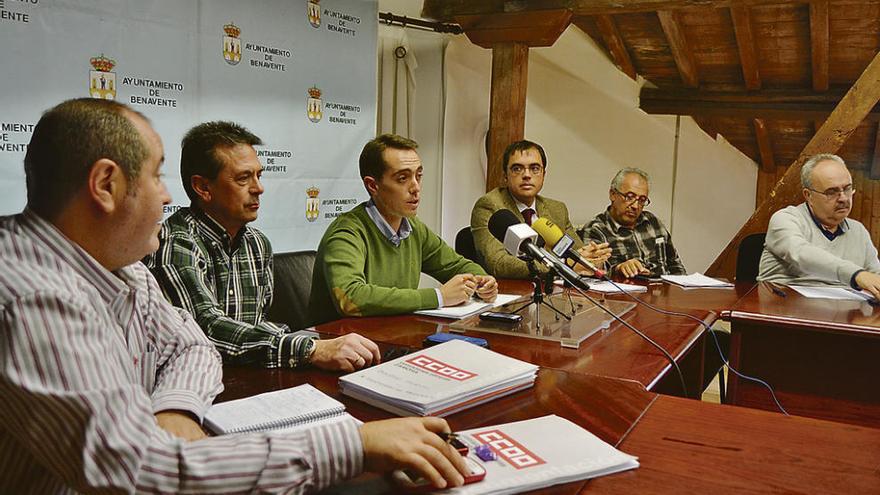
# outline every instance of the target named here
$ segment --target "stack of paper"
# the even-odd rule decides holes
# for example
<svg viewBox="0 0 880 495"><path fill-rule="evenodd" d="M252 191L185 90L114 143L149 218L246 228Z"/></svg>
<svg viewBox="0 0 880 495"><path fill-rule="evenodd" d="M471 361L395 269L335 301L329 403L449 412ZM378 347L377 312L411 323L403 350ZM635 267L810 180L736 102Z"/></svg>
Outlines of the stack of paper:
<svg viewBox="0 0 880 495"><path fill-rule="evenodd" d="M480 300L473 300L457 306L439 308L431 310L425 310L415 311L415 314L446 318L461 319L490 309L496 306L501 306L522 297L521 295L507 294L498 294L496 300L490 303Z"/></svg>
<svg viewBox="0 0 880 495"><path fill-rule="evenodd" d="M862 302L866 301L873 302L877 300L871 294L864 291L854 289L847 287L823 286L799 286L791 285L790 287L804 297L809 298L831 299L842 300L853 300Z"/></svg>
<svg viewBox="0 0 880 495"><path fill-rule="evenodd" d="M708 277L698 272L690 275L660 275L663 280L673 284L678 285L684 288L733 288L734 284Z"/></svg>
<svg viewBox="0 0 880 495"><path fill-rule="evenodd" d="M339 379L342 393L380 408L402 416L419 415L445 416L530 387L534 384L538 366L508 357L466 342L454 340L406 355L391 361L344 376Z"/></svg>
<svg viewBox="0 0 880 495"><path fill-rule="evenodd" d="M490 427L477 428L458 433L459 439L470 447L469 457L480 463L487 471L483 481L465 485L449 491L456 494L499 494L518 493L563 483L597 477L639 467L637 458L621 452L574 423L554 415ZM484 462L475 456L474 450L477 445L488 445L498 457L494 460Z"/></svg>
<svg viewBox="0 0 880 495"><path fill-rule="evenodd" d="M597 281L594 279L581 278L588 283L589 290L604 293L614 293L631 292L635 293L640 292L647 292L647 287L643 285L627 284L619 282L603 281Z"/></svg>

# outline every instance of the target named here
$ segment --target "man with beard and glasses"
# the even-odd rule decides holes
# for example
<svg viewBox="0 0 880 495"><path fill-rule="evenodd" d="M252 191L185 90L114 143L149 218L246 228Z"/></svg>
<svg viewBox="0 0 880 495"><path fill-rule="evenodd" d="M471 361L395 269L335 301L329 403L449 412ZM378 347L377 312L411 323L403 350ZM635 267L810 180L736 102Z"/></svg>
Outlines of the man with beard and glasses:
<svg viewBox="0 0 880 495"><path fill-rule="evenodd" d="M847 218L852 208L852 199L855 192L851 175L842 159L834 154L818 154L807 160L801 169L801 180L805 202L795 206L789 206L774 213L770 220L760 264L758 280L791 285L843 285L865 290L880 298L880 264L877 251L866 228L858 221Z"/></svg>

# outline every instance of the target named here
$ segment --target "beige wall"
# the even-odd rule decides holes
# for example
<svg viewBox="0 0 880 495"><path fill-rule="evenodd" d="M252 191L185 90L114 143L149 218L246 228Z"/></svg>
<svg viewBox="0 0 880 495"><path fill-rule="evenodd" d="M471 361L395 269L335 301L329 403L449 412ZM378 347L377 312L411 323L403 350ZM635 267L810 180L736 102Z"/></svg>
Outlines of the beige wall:
<svg viewBox="0 0 880 495"><path fill-rule="evenodd" d="M548 155L549 168L543 194L567 202L574 224L585 223L608 205L609 180L621 166L638 166L652 175L650 210L660 217L669 228L688 271L703 271L753 211L757 166L725 141L709 138L689 117L681 118L677 137L675 116L649 116L638 109L639 83L631 80L611 64L586 34L571 26L553 47L531 49L529 60L529 83L526 113L526 138L543 144ZM489 73L491 69L491 52L470 44L464 36L458 36L446 47L446 103L444 130L442 209L442 236L450 242L459 228L468 224L472 204L484 192L485 174L484 134L488 124Z"/></svg>

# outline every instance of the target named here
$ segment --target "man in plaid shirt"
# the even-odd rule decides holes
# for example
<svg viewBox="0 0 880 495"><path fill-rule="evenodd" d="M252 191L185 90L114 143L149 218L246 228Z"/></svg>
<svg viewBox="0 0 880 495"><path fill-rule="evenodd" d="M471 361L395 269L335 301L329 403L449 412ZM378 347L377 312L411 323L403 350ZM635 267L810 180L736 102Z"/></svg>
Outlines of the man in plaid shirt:
<svg viewBox="0 0 880 495"><path fill-rule="evenodd" d="M609 193L611 203L605 211L599 214L581 230L580 234L584 241L592 240L598 243L609 242L612 252L608 262L610 268L609 272L628 278L639 275L686 274L686 270L673 245L669 232L658 218L643 208L649 204L649 178L647 173L637 168L624 168L617 173L612 181Z"/></svg>
<svg viewBox="0 0 880 495"><path fill-rule="evenodd" d="M181 176L192 206L177 211L163 223L159 237L161 247L146 261L171 303L189 311L228 363L255 364L270 368L289 367L311 364L326 369L350 371L378 362L380 358L378 347L370 340L356 334L325 340L292 334L287 325L265 321L273 297L273 269L271 244L263 233L247 224L257 219L260 197L264 190L260 180L262 167L254 147L262 144L261 139L235 123L218 121L200 124L189 131L182 141Z"/></svg>

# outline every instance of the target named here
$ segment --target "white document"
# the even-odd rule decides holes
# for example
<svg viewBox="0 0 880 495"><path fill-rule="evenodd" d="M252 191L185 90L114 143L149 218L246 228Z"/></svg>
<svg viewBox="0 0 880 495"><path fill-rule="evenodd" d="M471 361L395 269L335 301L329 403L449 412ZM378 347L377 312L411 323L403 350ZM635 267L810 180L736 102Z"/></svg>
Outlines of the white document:
<svg viewBox="0 0 880 495"><path fill-rule="evenodd" d="M533 419L458 432L459 439L470 447L469 457L482 465L487 473L483 481L452 489L448 493L473 495L518 493L563 483L597 477L639 467L637 458L623 453L573 422L554 415ZM476 456L474 448L479 445L488 445L497 455L497 460L483 461Z"/></svg>
<svg viewBox="0 0 880 495"><path fill-rule="evenodd" d="M793 286L788 286L804 297L809 298L829 299L840 300L853 300L862 302L875 300L872 295L846 287L816 286Z"/></svg>
<svg viewBox="0 0 880 495"><path fill-rule="evenodd" d="M211 431L220 434L273 430L313 424L318 422L333 421L340 417L351 417L346 412L343 404L308 384L298 386L213 405L205 415L205 424Z"/></svg>
<svg viewBox="0 0 880 495"><path fill-rule="evenodd" d="M445 318L460 319L488 310L493 307L503 305L513 301L523 296L512 294L498 294L496 300L490 303L480 300L472 300L464 304L456 306L439 308L430 310L424 310L414 311L415 314Z"/></svg>
<svg viewBox="0 0 880 495"><path fill-rule="evenodd" d="M340 377L339 381L342 393L399 415L433 415L444 416L532 386L538 369L536 365L530 364L463 341L452 340L393 360Z"/></svg>
<svg viewBox="0 0 880 495"><path fill-rule="evenodd" d="M647 292L647 286L632 284L627 284L619 282L611 282L606 280L600 281L594 281L594 279L589 279L587 282L589 286L589 290L604 293L616 293L629 292L634 293Z"/></svg>
<svg viewBox="0 0 880 495"><path fill-rule="evenodd" d="M698 272L690 275L660 275L663 280L673 284L678 285L684 288L733 288L735 284L708 277Z"/></svg>

